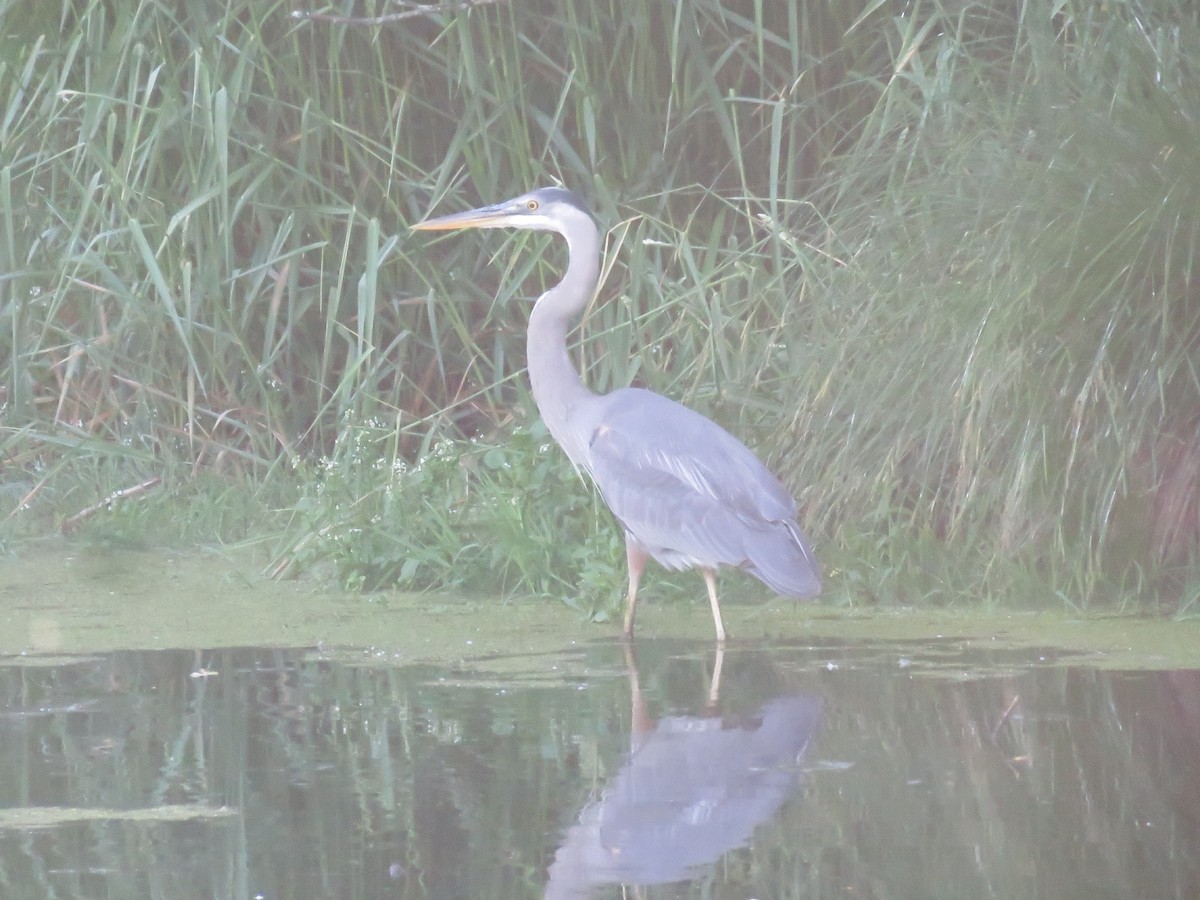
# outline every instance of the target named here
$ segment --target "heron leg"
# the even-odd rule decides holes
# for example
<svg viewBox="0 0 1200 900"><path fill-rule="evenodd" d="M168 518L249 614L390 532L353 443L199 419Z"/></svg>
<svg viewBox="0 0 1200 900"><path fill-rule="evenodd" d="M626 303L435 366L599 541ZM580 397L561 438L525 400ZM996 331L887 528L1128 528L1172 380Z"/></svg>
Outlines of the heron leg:
<svg viewBox="0 0 1200 900"><path fill-rule="evenodd" d="M727 638L727 634L723 622L717 594L715 570L708 568L702 568L701 571L705 580L716 631L716 639L719 644L723 644Z"/></svg>
<svg viewBox="0 0 1200 900"><path fill-rule="evenodd" d="M636 602L638 586L648 555L629 533L626 533L626 550L629 582L627 603L623 631L625 637L630 639L633 635Z"/></svg>

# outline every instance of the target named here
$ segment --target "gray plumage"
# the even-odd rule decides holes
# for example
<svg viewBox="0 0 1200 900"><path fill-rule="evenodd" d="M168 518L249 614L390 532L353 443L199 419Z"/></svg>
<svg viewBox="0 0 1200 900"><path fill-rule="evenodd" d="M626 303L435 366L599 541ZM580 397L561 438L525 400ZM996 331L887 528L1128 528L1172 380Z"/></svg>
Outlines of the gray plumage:
<svg viewBox="0 0 1200 900"><path fill-rule="evenodd" d="M714 571L725 565L743 569L781 595L800 598L815 596L820 590L819 567L797 522L795 501L779 481L739 440L707 418L667 398L633 387L598 396L584 386L567 353L565 336L595 290L599 275L600 237L591 214L573 193L560 188L544 188L496 205L424 221L412 227L424 230L506 227L553 231L565 237L570 254L563 279L538 299L531 314L527 339L528 366L535 402L552 435L579 469L586 471L625 530L630 583L624 633L632 635L638 584L647 556L670 569L699 568L705 577L718 640L726 637L715 588Z"/></svg>

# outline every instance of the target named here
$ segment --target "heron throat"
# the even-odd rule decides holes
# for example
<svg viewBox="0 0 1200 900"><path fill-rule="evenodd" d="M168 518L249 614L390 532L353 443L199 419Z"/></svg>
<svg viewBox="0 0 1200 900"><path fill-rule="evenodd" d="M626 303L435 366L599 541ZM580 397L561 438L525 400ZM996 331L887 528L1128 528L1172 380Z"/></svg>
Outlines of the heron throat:
<svg viewBox="0 0 1200 900"><path fill-rule="evenodd" d="M527 336L527 361L533 396L544 422L554 438L577 467L590 470L586 429L582 420L595 406L598 397L585 386L568 353L566 337L594 293L599 277L599 235L588 216L588 228L576 227L568 238L569 262L562 280L539 298L531 312Z"/></svg>

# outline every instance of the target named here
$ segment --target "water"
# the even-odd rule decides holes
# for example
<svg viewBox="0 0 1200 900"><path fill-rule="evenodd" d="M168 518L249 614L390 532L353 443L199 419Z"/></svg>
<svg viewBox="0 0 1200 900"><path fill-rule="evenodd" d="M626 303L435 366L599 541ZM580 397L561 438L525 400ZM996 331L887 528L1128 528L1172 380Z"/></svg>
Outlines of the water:
<svg viewBox="0 0 1200 900"><path fill-rule="evenodd" d="M640 639L632 649L598 636L552 652L498 654L457 663L418 663L396 650L340 648L113 649L65 655L18 653L0 657L0 885L4 898L657 898L1195 897L1200 891L1200 671L1107 670L1093 657L1041 646L988 650L954 639L747 641L722 653L703 641Z"/></svg>
<svg viewBox="0 0 1200 900"><path fill-rule="evenodd" d="M648 604L641 614L643 636L630 649L562 604L330 593L301 583L267 581L245 560L64 544L30 551L0 567L0 898L487 898L1114 897L1199 897L1200 636L1194 623L967 611L853 610L742 601L731 578L725 593L727 619L738 640L718 654L705 604Z"/></svg>

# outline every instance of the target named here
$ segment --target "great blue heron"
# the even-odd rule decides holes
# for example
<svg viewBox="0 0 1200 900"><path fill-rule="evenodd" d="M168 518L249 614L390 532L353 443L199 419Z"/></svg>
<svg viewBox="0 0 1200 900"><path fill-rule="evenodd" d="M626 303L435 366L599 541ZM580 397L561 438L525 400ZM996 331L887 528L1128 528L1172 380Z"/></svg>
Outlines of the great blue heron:
<svg viewBox="0 0 1200 900"><path fill-rule="evenodd" d="M705 580L718 642L726 639L714 576L720 566L741 567L781 595L805 599L820 592L819 568L797 520L794 498L748 448L714 422L672 400L641 388L623 388L602 396L589 391L572 365L566 346L566 332L594 293L599 277L600 235L590 211L568 189L541 188L501 203L419 222L413 229L444 230L503 227L556 232L566 239L570 256L563 279L539 298L530 313L527 335L527 361L534 399L549 431L577 468L587 472L625 531L629 582L623 633L632 637L639 582L648 556L669 569L699 568Z"/></svg>

